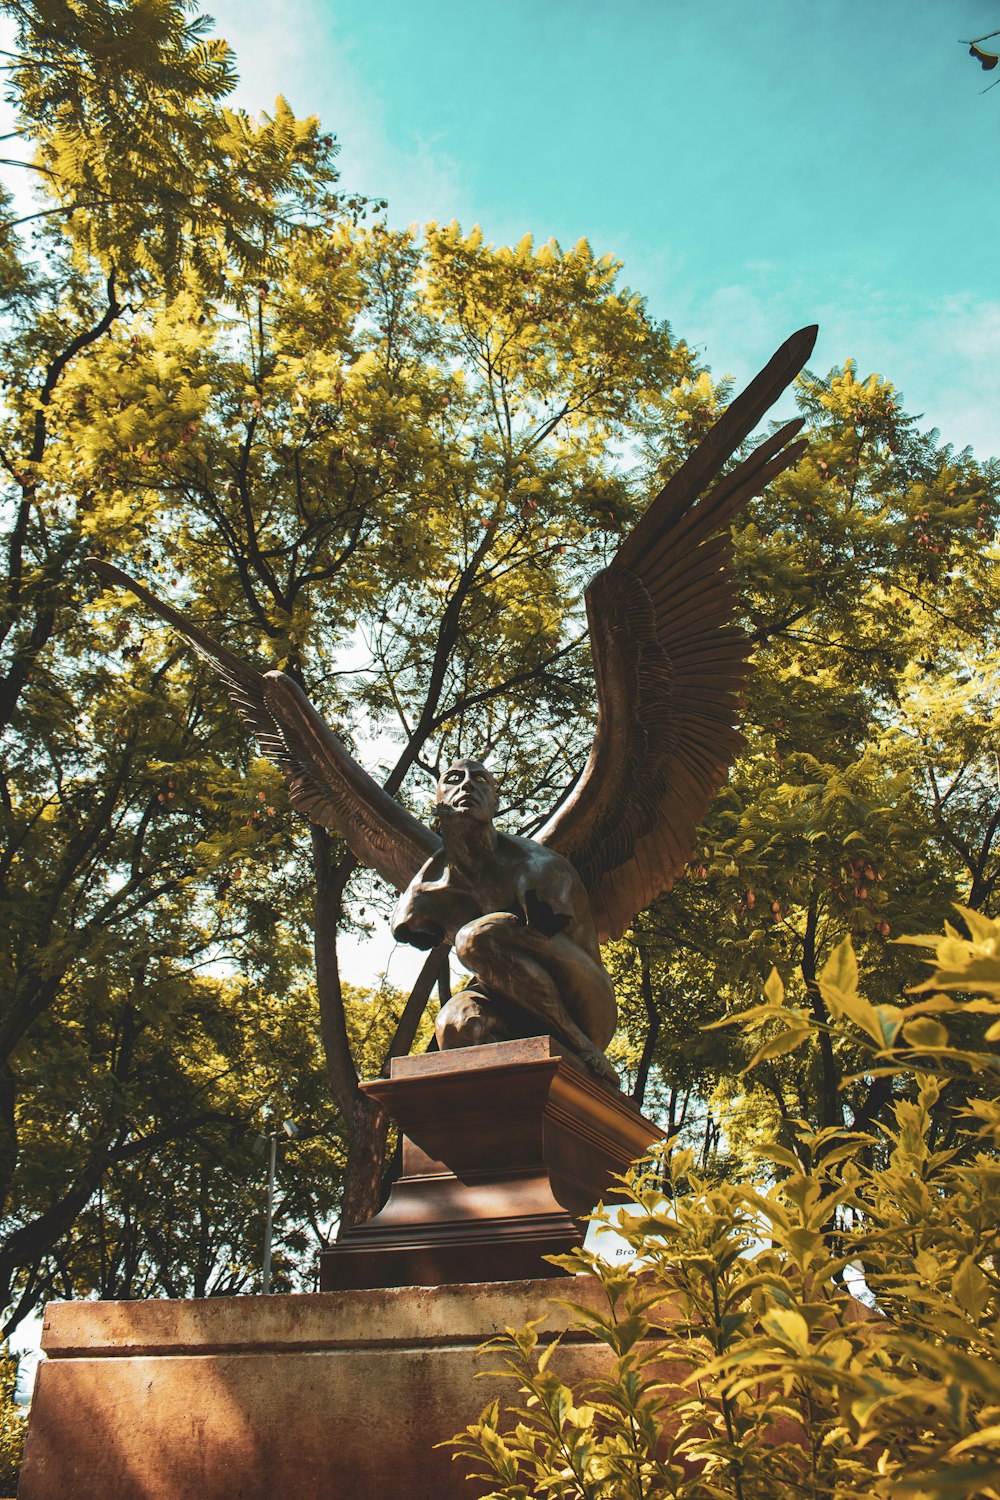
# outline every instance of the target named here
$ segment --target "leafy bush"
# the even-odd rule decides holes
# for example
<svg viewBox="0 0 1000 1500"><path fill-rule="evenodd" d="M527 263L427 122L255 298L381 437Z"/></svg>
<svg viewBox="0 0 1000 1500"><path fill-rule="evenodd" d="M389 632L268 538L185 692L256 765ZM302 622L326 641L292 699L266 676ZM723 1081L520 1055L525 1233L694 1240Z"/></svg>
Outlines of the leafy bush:
<svg viewBox="0 0 1000 1500"><path fill-rule="evenodd" d="M23 1454L26 1429L25 1413L17 1404L15 1398L18 1368L18 1360L6 1344L0 1347L0 1495L13 1495L17 1489Z"/></svg>
<svg viewBox="0 0 1000 1500"><path fill-rule="evenodd" d="M794 1126L794 1149L773 1146L763 1186L716 1180L695 1170L693 1153L666 1145L623 1181L631 1211L607 1215L635 1253L635 1267L609 1266L582 1250L558 1263L600 1279L608 1302L600 1314L573 1303L577 1325L608 1345L607 1376L574 1391L558 1376L552 1343L540 1350L534 1324L494 1342L523 1399L509 1414L496 1401L454 1444L504 1500L543 1496L567 1500L772 1500L776 1497L905 1497L909 1500L967 1500L1000 1495L1000 1058L986 1047L1000 1037L1000 1020L983 1029L983 1017L1000 1011L1000 923L962 909L967 938L949 925L944 937L908 939L934 949L935 974L900 1006L865 1001L849 940L836 949L819 979L832 1030L866 1040L866 1076L889 1076L894 1090L894 1126L876 1133ZM787 1007L780 979L772 973L764 1005L731 1021L778 1026L755 1058L795 1049L818 1028L811 1012ZM946 1135L941 1132L941 1104L955 1098Z"/></svg>

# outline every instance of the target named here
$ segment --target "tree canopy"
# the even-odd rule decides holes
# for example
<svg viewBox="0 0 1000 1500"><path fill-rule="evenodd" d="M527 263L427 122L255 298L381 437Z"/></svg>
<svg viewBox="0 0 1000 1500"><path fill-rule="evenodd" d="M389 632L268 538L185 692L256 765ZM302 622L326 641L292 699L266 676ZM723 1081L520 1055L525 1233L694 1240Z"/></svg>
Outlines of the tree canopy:
<svg viewBox="0 0 1000 1500"><path fill-rule="evenodd" d="M582 764L593 723L581 587L727 402L729 392L588 243L496 245L453 224L393 230L378 204L339 193L334 138L283 102L256 119L226 106L235 61L187 6L162 0L7 3L18 32L8 77L39 206L29 214L6 199L0 244L0 735L0 1297L14 1322L46 1295L212 1294L254 1287L262 1228L261 1168L249 1149L268 1112L304 1127L283 1158L277 1285L308 1282L318 1246L378 1204L389 1130L357 1085L427 1037L429 1001L447 990L447 955L432 952L411 996L342 984L336 940L388 899L338 840L292 814L278 773L257 754L220 688L173 634L95 578L87 560L100 556L143 578L249 661L290 672L392 792L423 813L438 767L461 752L491 756L511 829L529 828ZM998 470L920 430L889 382L847 364L798 386L812 448L735 527L744 621L756 651L745 716L746 750L701 832L688 874L610 954L623 1003L618 1059L637 1095L713 1154L750 1170L760 1141L804 1117L821 1130L885 1118L904 1082L857 1078L851 1042L830 1036L819 974L848 933L890 1005L916 971L892 941L903 919L933 929L951 899L992 914L998 877L995 724ZM763 1016L756 1035L698 1028L755 1005L774 963L804 1021L797 1040ZM751 1082L740 1070L764 1048Z"/></svg>

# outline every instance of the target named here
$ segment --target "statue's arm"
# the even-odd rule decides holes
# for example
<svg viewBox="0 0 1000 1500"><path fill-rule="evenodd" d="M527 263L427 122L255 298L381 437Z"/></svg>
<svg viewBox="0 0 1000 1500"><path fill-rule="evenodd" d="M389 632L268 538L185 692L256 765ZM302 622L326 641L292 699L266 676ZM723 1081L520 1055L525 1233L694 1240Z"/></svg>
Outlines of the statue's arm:
<svg viewBox="0 0 1000 1500"><path fill-rule="evenodd" d="M443 854L437 853L426 862L401 894L391 920L391 930L396 941L426 951L453 937L456 931L467 921L481 914L481 909L468 892L448 881Z"/></svg>

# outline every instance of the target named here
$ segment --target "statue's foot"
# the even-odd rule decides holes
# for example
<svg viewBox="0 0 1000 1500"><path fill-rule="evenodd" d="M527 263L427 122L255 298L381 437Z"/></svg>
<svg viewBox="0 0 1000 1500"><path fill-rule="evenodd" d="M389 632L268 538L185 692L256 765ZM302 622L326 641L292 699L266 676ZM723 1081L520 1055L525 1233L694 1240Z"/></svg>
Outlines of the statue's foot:
<svg viewBox="0 0 1000 1500"><path fill-rule="evenodd" d="M513 1016L505 1015L504 1002L495 1003L481 993L467 989L455 995L441 1008L434 1024L438 1046L442 1051L462 1047L482 1045L508 1040L519 1035L535 1035L538 1029L537 1018L523 1017L523 1025L519 1030ZM620 1088L619 1077L604 1053L575 1028L576 1035L562 1038L594 1076L616 1089Z"/></svg>
<svg viewBox="0 0 1000 1500"><path fill-rule="evenodd" d="M483 996L472 991L462 991L450 999L439 1011L435 1024L435 1034L440 1050L448 1050L460 1047L481 1045L509 1039L511 1033L496 1010Z"/></svg>
<svg viewBox="0 0 1000 1500"><path fill-rule="evenodd" d="M578 1054L588 1069L599 1079L616 1089L620 1089L620 1080L618 1074L602 1051L592 1044L588 1044L586 1050L580 1048Z"/></svg>

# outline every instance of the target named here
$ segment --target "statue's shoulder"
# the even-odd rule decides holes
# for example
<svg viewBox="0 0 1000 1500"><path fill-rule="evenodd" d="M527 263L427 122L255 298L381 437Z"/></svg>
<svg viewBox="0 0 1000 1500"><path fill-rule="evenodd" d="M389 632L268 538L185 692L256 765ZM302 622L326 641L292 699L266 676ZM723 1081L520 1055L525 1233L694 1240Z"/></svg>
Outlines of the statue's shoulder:
<svg viewBox="0 0 1000 1500"><path fill-rule="evenodd" d="M498 849L506 856L548 859L552 853L533 839L497 830Z"/></svg>
<svg viewBox="0 0 1000 1500"><path fill-rule="evenodd" d="M574 866L560 854L530 838L512 834L498 833L498 846L504 858L532 866L535 870L571 877L575 880L579 878Z"/></svg>

